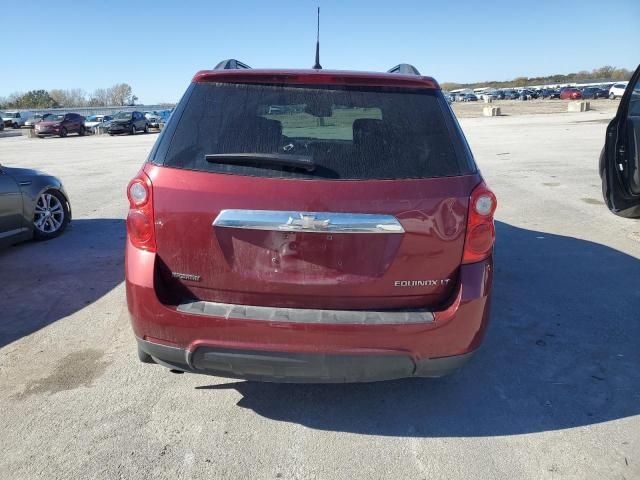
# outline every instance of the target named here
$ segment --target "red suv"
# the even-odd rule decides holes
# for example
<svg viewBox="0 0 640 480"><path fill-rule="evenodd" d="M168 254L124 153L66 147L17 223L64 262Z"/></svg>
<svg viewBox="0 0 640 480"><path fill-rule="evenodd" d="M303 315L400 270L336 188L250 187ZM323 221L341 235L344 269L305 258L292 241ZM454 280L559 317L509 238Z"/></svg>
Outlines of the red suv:
<svg viewBox="0 0 640 480"><path fill-rule="evenodd" d="M63 114L51 114L45 119L35 124L35 132L38 137L42 138L46 136L56 136L65 137L70 133L77 133L82 137L85 133L85 118L77 113L67 113Z"/></svg>
<svg viewBox="0 0 640 480"><path fill-rule="evenodd" d="M573 100L582 99L583 97L582 93L579 89L575 88L565 88L561 90L559 99L564 99Z"/></svg>
<svg viewBox="0 0 640 480"><path fill-rule="evenodd" d="M356 382L411 377L437 377L456 371L480 345L489 319L496 198L483 181L461 130L436 81L407 66L398 66L389 73L313 70L254 70L231 60L217 69L197 72L139 173L128 185L130 208L127 220L126 269L127 299L140 359L185 371L246 379L291 382Z"/></svg>

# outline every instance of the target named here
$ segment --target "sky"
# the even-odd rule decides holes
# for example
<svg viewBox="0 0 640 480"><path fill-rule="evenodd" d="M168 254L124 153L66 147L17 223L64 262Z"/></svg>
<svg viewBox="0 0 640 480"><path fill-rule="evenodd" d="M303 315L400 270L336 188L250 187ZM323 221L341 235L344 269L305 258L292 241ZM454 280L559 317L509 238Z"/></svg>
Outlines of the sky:
<svg viewBox="0 0 640 480"><path fill-rule="evenodd" d="M178 101L196 71L214 67L221 59L236 58L255 68L308 68L313 65L315 49L316 6L321 6L321 63L324 68L384 71L399 63L410 63L441 82L474 82L589 70L605 65L634 69L640 61L640 0L582 1L431 1L248 0L218 1L162 0L36 1L23 2L3 1L0 10L0 26L5 43L0 51L0 96L36 89L81 88L88 92L122 82L130 84L142 104Z"/></svg>

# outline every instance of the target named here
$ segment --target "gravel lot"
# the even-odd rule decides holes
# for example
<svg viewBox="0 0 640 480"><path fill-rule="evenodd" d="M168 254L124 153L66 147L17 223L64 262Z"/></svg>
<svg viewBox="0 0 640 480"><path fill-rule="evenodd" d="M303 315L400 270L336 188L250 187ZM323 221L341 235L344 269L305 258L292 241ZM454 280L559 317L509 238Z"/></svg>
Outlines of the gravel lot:
<svg viewBox="0 0 640 480"><path fill-rule="evenodd" d="M0 252L0 408L0 478L27 479L171 479L176 478L329 479L472 479L640 479L640 322L640 222L616 218L603 205L596 165L612 108L579 114L518 115L490 118L463 118L461 122L485 176L498 197L496 270L492 324L483 348L461 373L441 380L410 380L361 385L281 385L253 383L202 376L173 374L160 366L138 364L124 301L123 252L126 183L140 167L156 135L40 139L0 138L0 163L41 169L61 177L72 199L74 223L62 237L46 243L28 243Z"/></svg>

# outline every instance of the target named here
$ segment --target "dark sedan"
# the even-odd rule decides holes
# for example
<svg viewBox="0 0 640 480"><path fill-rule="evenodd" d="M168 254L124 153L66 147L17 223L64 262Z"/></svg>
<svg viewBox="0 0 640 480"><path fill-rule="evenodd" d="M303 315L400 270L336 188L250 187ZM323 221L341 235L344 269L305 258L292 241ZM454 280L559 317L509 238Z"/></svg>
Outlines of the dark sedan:
<svg viewBox="0 0 640 480"><path fill-rule="evenodd" d="M59 179L55 177L36 170L20 168L12 168L0 165L0 248L33 238L43 240L54 238L63 232L71 219L71 209L68 197Z"/></svg>
<svg viewBox="0 0 640 480"><path fill-rule="evenodd" d="M131 112L121 112L116 114L106 130L111 135L126 133L133 135L137 132L142 131L148 134L149 126L148 121L142 112L136 111Z"/></svg>
<svg viewBox="0 0 640 480"><path fill-rule="evenodd" d="M609 94L608 90L603 89L598 87L587 87L582 90L582 94L583 98L587 99L608 98Z"/></svg>

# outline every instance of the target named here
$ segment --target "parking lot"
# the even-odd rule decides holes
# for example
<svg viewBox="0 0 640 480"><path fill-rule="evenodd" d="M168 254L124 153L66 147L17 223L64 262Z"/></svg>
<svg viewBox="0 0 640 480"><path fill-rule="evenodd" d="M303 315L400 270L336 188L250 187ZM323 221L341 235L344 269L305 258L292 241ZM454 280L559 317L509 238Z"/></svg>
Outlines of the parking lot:
<svg viewBox="0 0 640 480"><path fill-rule="evenodd" d="M486 106L499 107L503 116L523 115L556 114L567 112L568 105L569 101L554 99L536 99L527 101L515 100L494 100L490 104L486 104L482 101L472 102L454 102L451 105L458 118L470 118L482 116L482 107ZM613 117L618 107L619 99L615 100L604 99L588 100L591 110Z"/></svg>
<svg viewBox="0 0 640 480"><path fill-rule="evenodd" d="M355 385L292 385L257 383L174 373L158 365L139 364L127 315L123 279L124 220L128 207L124 187L142 164L157 134L30 139L19 136L0 138L0 164L41 169L62 179L70 196L74 220L64 235L48 242L22 244L0 252L0 404L3 410L0 425L0 478L137 478L232 478L265 479L350 478L627 479L640 478L640 362L638 309L640 305L640 222L614 217L603 204L597 165L607 123L618 103L602 99L594 112L530 115L517 111L501 117L460 119L485 178L498 197L496 260L492 322L484 346L460 373L440 380L411 380Z"/></svg>

